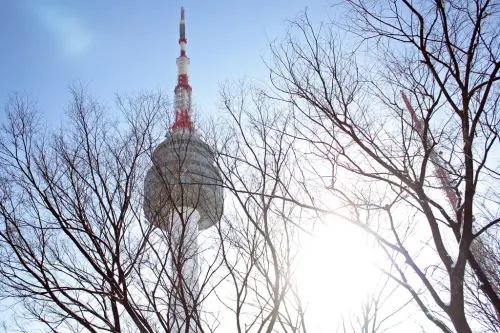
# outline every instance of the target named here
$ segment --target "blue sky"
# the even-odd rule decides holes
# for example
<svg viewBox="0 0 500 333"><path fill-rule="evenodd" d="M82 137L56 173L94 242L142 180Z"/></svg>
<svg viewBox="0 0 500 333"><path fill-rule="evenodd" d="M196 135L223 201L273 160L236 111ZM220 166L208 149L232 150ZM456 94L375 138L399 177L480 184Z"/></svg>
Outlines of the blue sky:
<svg viewBox="0 0 500 333"><path fill-rule="evenodd" d="M178 24L181 6L186 7L187 53L191 60L191 82L195 104L203 114L215 113L218 96L218 85L221 81L248 77L266 79L266 70L261 58L266 54L268 41L282 36L287 25L286 20L294 17L307 7L310 14L318 17L324 14L329 2L324 0L189 1L165 0L136 1L68 0L1 0L0 21L0 106L4 106L9 94L15 91L26 91L34 96L47 121L55 121L62 115L63 109L69 100L68 85L79 80L90 85L91 92L111 106L115 93L131 93L162 87L171 93L176 83L175 58L179 55L178 36Z"/></svg>

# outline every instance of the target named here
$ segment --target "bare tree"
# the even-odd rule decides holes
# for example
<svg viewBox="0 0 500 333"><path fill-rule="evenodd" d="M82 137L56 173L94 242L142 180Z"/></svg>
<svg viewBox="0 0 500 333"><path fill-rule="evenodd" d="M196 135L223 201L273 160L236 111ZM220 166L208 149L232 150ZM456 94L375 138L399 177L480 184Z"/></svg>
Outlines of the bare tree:
<svg viewBox="0 0 500 333"><path fill-rule="evenodd" d="M216 167L222 172L227 193L225 215L220 225L205 233L203 244L196 246L196 233L187 221L196 217L197 205L186 210L181 198L174 197L177 190L194 193L191 188L202 185L194 173L187 175L183 172L189 153L201 147L178 147L170 157L180 163L175 176L182 180L173 184L160 160L155 157L163 149L158 144L167 130L161 124L168 124L168 102L162 92L117 98L118 114L106 109L88 94L82 86L71 89L72 98L67 111L68 120L57 133L47 130L29 96L15 93L6 108L8 118L2 129L0 148L1 178L0 280L1 296L23 311L23 315L17 314L8 329L31 330L26 324L31 321L51 332L193 332L214 332L221 324L221 318L234 313L235 322L230 329L240 332L305 332L304 313L294 275L302 209L281 199L294 172L293 144L283 129L289 127L289 119L278 111L270 112L265 104L270 100L253 96L257 112L245 112L229 102L225 106L231 118L241 122L226 131L207 130L204 134L218 151ZM143 187L148 168L165 189L156 203ZM205 301L215 297L222 307L202 306Z"/></svg>
<svg viewBox="0 0 500 333"><path fill-rule="evenodd" d="M499 225L495 225L480 235L471 246L471 250L478 262L481 268L492 282L492 286L496 294L500 296L500 270L497 268L500 267L500 260ZM500 315L491 304L489 300L482 291L482 284L478 277L470 270L466 273L468 282L466 286L466 302L470 310L469 314L484 325L489 331L498 331Z"/></svg>
<svg viewBox="0 0 500 333"><path fill-rule="evenodd" d="M394 284L391 278L386 275L380 276L375 289L366 295L358 309L341 314L342 319L336 332L346 333L351 332L369 333L386 332L396 327L403 321L408 320L409 314L404 312L408 308L411 298L403 298L397 294L402 289L398 284ZM391 301L395 304L390 305Z"/></svg>
<svg viewBox="0 0 500 333"><path fill-rule="evenodd" d="M499 147L498 84L499 80L498 3L490 1L445 1L347 0L341 20L315 25L304 15L293 22L283 42L272 45L271 81L274 88L262 91L222 89L222 102L227 115L225 131L214 127L205 133L216 152L229 207L211 242L199 277L200 289L195 293L180 273L189 255L180 250L177 235L188 231L182 217L177 230L158 229L144 220L142 184L153 151L163 133L158 128L167 105L162 94L119 100L122 117L114 117L80 89L72 90L73 100L68 110L70 122L57 135L45 130L32 104L22 95L15 95L7 107L8 117L0 142L0 282L2 296L21 302L29 315L52 331L128 331L153 332L187 328L187 319L201 332L217 330L218 314L206 312L200 306L205 298L216 295L226 311L233 311L237 332L307 332L307 316L294 275L301 231L307 231L326 214L360 227L387 257L387 265L380 267L387 276L406 290L426 318L440 331L466 333L476 330L498 330L499 297L498 292L498 243L496 237L500 218L498 198L499 163L494 157ZM404 89L417 113L414 120L401 99L400 91ZM445 200L449 192L457 198L452 208ZM366 310L363 322L378 322Z"/></svg>
<svg viewBox="0 0 500 333"><path fill-rule="evenodd" d="M93 332L161 332L198 327L199 332L213 331L213 320L203 314L199 305L211 290L210 278L222 263L216 253L222 248L213 242L213 256L204 258L204 273L194 278L200 281L198 290L182 288L194 277L179 276L172 266L180 268L193 253L179 250L179 241L175 236L184 233L185 223L176 224L180 230L160 229L145 220L143 214L143 180L147 169L151 162L151 152L166 131L157 124L163 124L168 110L167 99L161 92L117 99L118 113L112 114L88 94L82 86L71 89L72 100L67 110L68 120L57 134L47 130L29 97L21 94L14 94L6 108L8 120L2 129L0 146L1 184L0 214L2 218L0 233L0 282L2 298L23 306L25 318L44 325L48 331ZM15 316L21 328L25 324L19 316Z"/></svg>
<svg viewBox="0 0 500 333"><path fill-rule="evenodd" d="M292 23L288 34L282 41L272 45L271 78L274 89L268 92L269 96L294 108L297 140L305 142L302 152L310 157L310 170L316 170L318 177L329 176L314 165L320 158L332 165L334 183L326 184L342 203L343 211L334 211L372 235L388 254L395 250L400 255L392 263L397 269L397 274L386 273L409 292L427 318L443 332L471 332L485 323L469 313L469 297L465 291L471 282L468 278L468 269L481 285L474 292L476 298L486 299L494 311L500 312L500 302L495 279L472 249L484 233L499 224L499 207L496 197L499 175L499 163L494 157L499 147L498 83L500 70L498 32L499 4L494 1L365 1L349 0L334 9L341 11L341 18L327 24L313 24L305 14ZM401 98L401 89L410 95L418 123L409 113ZM450 207L446 199L450 191L456 198L456 206ZM315 201L316 211L327 211L332 209Z"/></svg>
<svg viewBox="0 0 500 333"><path fill-rule="evenodd" d="M296 169L294 150L294 140L284 133L290 125L290 117L281 110L272 108L272 103L256 89L243 84L224 86L221 90L221 102L226 118L223 129L210 133L225 133L215 138L218 155L217 163L220 168L233 205L236 209L232 215L227 215L225 221L221 225L220 233L226 241L224 245L224 260L229 273L229 279L234 298L233 302L224 301L228 310L234 313L236 324L234 331L242 332L305 332L304 310L301 305L294 275L297 263L297 254L300 249L298 242L298 234L301 230L302 208L282 200L283 195L291 190L293 175Z"/></svg>
<svg viewBox="0 0 500 333"><path fill-rule="evenodd" d="M328 205L322 198L327 191L323 182L318 186L313 182L316 158L303 150L309 150L310 139L304 139L302 130L297 126L296 111L285 104L281 105L267 95L267 91L243 82L224 84L221 89L221 107L225 117L220 128L208 132L216 135L212 140L219 155L217 162L224 178L224 184L236 209L233 215L228 214L220 228L221 239L225 239L223 258L228 269L230 284L234 291L231 298L237 303L219 298L234 315L238 332L264 331L269 332L308 332L308 302L304 300L304 291L297 283L296 276L301 250L301 236L314 232L314 225L331 214L344 217L337 212L320 208ZM408 304L408 297L399 298L398 286L386 277L366 297L360 305L361 310L343 314L334 312L324 323L335 326L336 318L345 323L352 319L352 327L343 327L345 331L357 331L359 323L364 332L379 332L396 327L407 315L402 311ZM394 272L394 258L391 254L387 273ZM332 262L325 261L325 265L333 265L337 254L328 254ZM337 266L340 275L344 267ZM324 306L329 306L326 298ZM372 246L379 247L376 241Z"/></svg>

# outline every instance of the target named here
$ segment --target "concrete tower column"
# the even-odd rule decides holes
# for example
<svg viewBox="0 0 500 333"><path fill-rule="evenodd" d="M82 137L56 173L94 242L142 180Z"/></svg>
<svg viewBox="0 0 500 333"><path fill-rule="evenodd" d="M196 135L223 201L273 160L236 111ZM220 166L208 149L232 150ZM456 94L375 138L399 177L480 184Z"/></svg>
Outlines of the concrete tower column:
<svg viewBox="0 0 500 333"><path fill-rule="evenodd" d="M198 282L200 271L198 252L198 227L199 215L194 209L183 206L181 216L177 215L172 218L172 230L170 239L172 251L171 268L176 287L174 291L173 303L171 308L172 314L173 333L178 332L186 332L187 321L189 321L189 332L193 333L197 332L196 325L194 319L198 314L199 307L198 303L200 298L199 295L200 290Z"/></svg>

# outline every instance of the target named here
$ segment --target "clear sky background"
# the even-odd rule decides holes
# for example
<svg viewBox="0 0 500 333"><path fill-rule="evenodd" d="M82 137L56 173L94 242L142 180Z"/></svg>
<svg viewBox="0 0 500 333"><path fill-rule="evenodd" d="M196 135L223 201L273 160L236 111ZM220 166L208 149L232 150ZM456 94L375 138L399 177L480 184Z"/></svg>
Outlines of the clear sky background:
<svg viewBox="0 0 500 333"><path fill-rule="evenodd" d="M80 81L90 84L90 92L111 106L115 93L133 93L160 87L171 93L176 83L176 72L175 59L179 55L178 28L181 5L186 8L187 55L192 59L190 71L194 102L204 116L216 111L219 83L227 80L249 77L265 80L268 74L261 57L265 57L269 41L282 36L287 26L286 19L291 19L306 8L313 17L324 18L329 2L325 0L272 0L234 1L154 0L141 1L63 0L0 0L0 104L3 108L10 93L17 91L26 91L35 97L46 120L58 122L69 99L68 85Z"/></svg>

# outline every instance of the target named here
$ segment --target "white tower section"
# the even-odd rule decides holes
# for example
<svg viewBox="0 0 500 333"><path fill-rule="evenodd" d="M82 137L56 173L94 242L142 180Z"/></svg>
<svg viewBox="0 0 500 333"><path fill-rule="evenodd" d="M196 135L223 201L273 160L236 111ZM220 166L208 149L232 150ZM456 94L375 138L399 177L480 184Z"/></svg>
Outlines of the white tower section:
<svg viewBox="0 0 500 333"><path fill-rule="evenodd" d="M181 54L177 59L178 81L175 90L175 102L176 116L169 135L153 152L152 161L153 165L146 174L145 183L144 213L149 222L165 231L167 235L171 255L172 291L173 296L170 306L172 332L186 332L187 326L189 332L197 332L195 322L199 317L199 293L198 280L199 272L197 236L199 232L219 222L223 212L223 196L221 176L214 164L214 155L210 148L197 134L191 121L191 88L188 81L189 59L186 55L186 45L184 17L184 9L181 9L180 36L179 42Z"/></svg>

